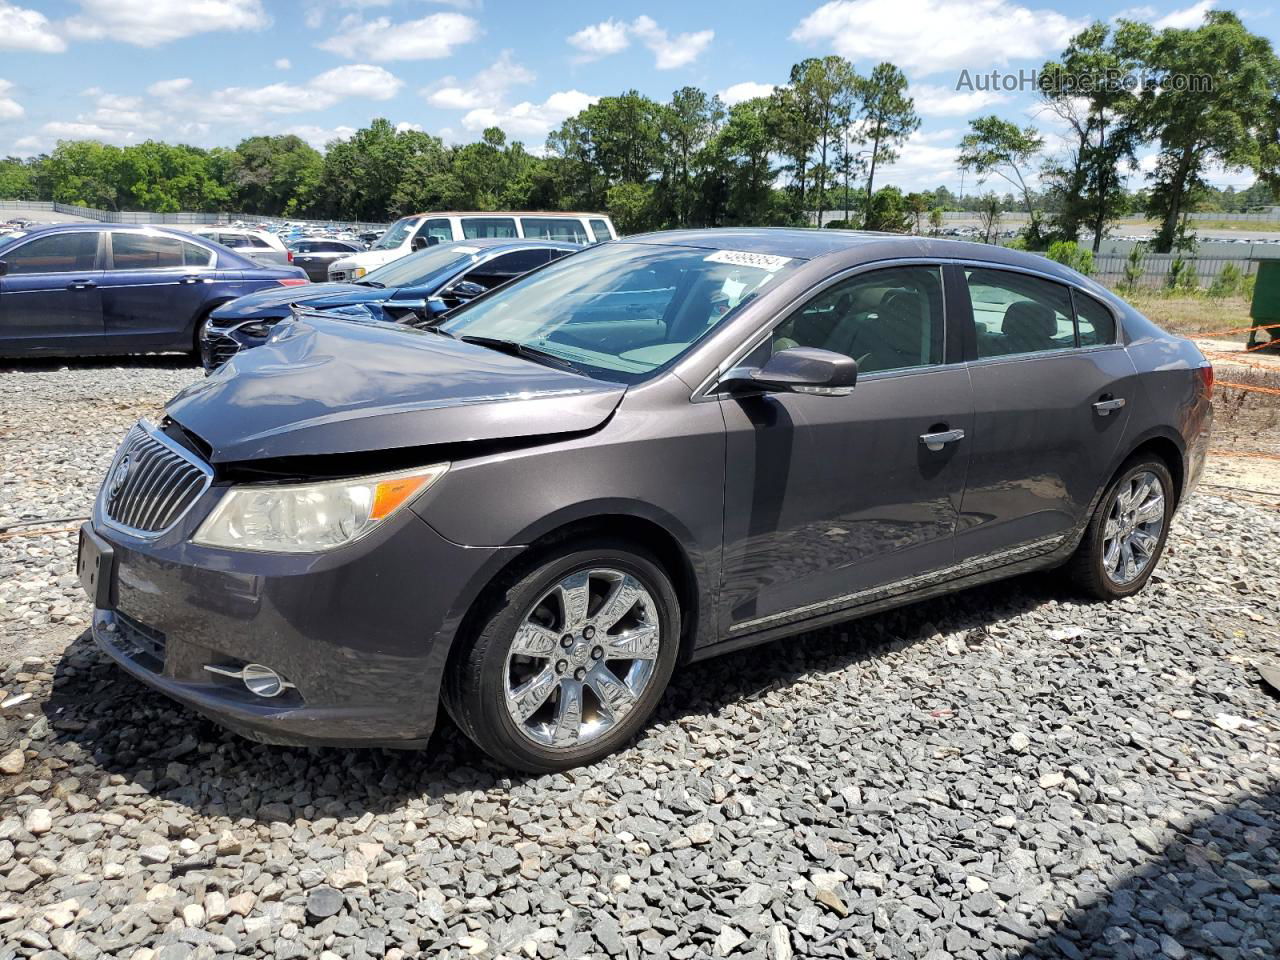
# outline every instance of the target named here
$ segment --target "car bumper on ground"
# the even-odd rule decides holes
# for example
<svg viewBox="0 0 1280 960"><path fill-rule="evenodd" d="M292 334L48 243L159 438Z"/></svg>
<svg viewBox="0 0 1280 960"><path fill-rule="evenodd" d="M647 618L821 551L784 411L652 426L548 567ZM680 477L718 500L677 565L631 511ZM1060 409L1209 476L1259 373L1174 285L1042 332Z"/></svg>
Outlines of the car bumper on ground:
<svg viewBox="0 0 1280 960"><path fill-rule="evenodd" d="M446 541L409 510L383 536L379 531L341 551L319 556L293 556L212 551L166 536L164 545L142 543L95 518L83 528L80 553L81 580L95 605L92 632L97 644L132 676L236 732L260 742L296 745L416 747L424 744L434 728L440 684L451 639L479 584L506 559L512 548L468 548ZM248 664L264 664L288 683L276 696L252 693L240 674Z"/></svg>

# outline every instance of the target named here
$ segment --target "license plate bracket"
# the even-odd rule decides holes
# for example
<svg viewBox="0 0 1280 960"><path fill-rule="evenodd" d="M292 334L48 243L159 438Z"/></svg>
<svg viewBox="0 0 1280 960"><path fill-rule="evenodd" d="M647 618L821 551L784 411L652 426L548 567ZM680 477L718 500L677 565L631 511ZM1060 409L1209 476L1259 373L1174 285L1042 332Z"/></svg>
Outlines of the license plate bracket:
<svg viewBox="0 0 1280 960"><path fill-rule="evenodd" d="M96 534L88 522L80 527L77 568L82 587L97 609L112 609L114 605L112 601L115 555L112 546Z"/></svg>

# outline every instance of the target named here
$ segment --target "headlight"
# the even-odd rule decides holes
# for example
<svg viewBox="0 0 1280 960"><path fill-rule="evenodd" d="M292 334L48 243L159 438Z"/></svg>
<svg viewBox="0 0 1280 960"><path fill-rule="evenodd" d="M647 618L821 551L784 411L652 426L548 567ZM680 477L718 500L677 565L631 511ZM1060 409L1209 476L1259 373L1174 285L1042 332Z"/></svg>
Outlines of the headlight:
<svg viewBox="0 0 1280 960"><path fill-rule="evenodd" d="M363 278L368 272L366 268L357 266L352 269L351 276L356 279Z"/></svg>
<svg viewBox="0 0 1280 960"><path fill-rule="evenodd" d="M202 545L248 551L294 553L312 553L332 550L361 538L445 474L448 462L411 470L353 479L289 485L246 485L231 488L195 534L193 542Z"/></svg>

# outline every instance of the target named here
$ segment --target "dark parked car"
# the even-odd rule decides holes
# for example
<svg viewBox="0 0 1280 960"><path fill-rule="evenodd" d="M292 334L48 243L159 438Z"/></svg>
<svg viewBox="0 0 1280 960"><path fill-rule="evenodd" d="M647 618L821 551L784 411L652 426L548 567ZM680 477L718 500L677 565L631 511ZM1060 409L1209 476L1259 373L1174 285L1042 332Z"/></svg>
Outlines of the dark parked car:
<svg viewBox="0 0 1280 960"><path fill-rule="evenodd" d="M293 267L266 267L192 236L151 227L96 224L60 224L0 238L0 356L83 355L197 349L199 326L216 306L253 291L308 283L305 274Z"/></svg>
<svg viewBox="0 0 1280 960"><path fill-rule="evenodd" d="M364 251L367 247L361 242L332 239L305 239L294 241L288 245L293 254L293 263L304 270L313 282L322 283L328 280L328 266L336 260Z"/></svg>
<svg viewBox="0 0 1280 960"><path fill-rule="evenodd" d="M80 575L94 601L93 634L132 675L250 737L280 743L423 745L442 699L463 730L500 762L531 770L557 770L605 756L643 727L676 665L1024 571L1057 568L1097 598L1125 597L1143 588L1160 557L1174 512L1200 477L1211 428L1212 369L1191 342L1165 333L1094 281L1036 255L953 241L817 231L723 229L646 235L592 248L460 307L435 330L304 316L237 361L237 370L192 385L172 401L161 424L140 423L121 445L82 537Z"/></svg>
<svg viewBox="0 0 1280 960"><path fill-rule="evenodd" d="M348 318L389 320L395 322L420 320L426 301L434 299L439 310L450 309L496 286L561 257L582 250L580 245L565 242L510 239L485 239L434 246L409 255L377 269L356 282L314 284L303 290L264 290L224 305L213 313L201 340L201 360L209 373L221 366L239 351L265 343L273 325L290 316L295 305L327 311L350 307L365 308L345 313Z"/></svg>

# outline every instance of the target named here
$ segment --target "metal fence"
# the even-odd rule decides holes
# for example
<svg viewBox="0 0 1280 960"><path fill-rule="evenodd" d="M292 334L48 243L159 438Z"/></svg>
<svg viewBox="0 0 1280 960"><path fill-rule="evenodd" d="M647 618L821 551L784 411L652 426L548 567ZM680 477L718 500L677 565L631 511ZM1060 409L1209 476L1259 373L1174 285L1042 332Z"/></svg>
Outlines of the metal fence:
<svg viewBox="0 0 1280 960"><path fill-rule="evenodd" d="M216 225L239 221L255 224L269 224L273 225L298 224L336 230L349 230L355 233L386 230L387 223L358 222L274 217L236 212L206 213L183 212L161 213L107 210L48 201L0 201L0 210L49 211L108 223L169 225L173 226Z"/></svg>
<svg viewBox="0 0 1280 960"><path fill-rule="evenodd" d="M1240 258L1185 256L1181 258L1187 266L1188 276L1193 273L1199 288L1208 288L1228 264L1247 277L1257 272L1257 260ZM1146 289L1163 289L1168 287L1172 265L1179 257L1174 254L1146 254L1139 265L1140 273L1136 286ZM1092 278L1107 287L1116 288L1127 283L1126 269L1129 265L1128 257L1116 255L1101 255L1095 257Z"/></svg>

